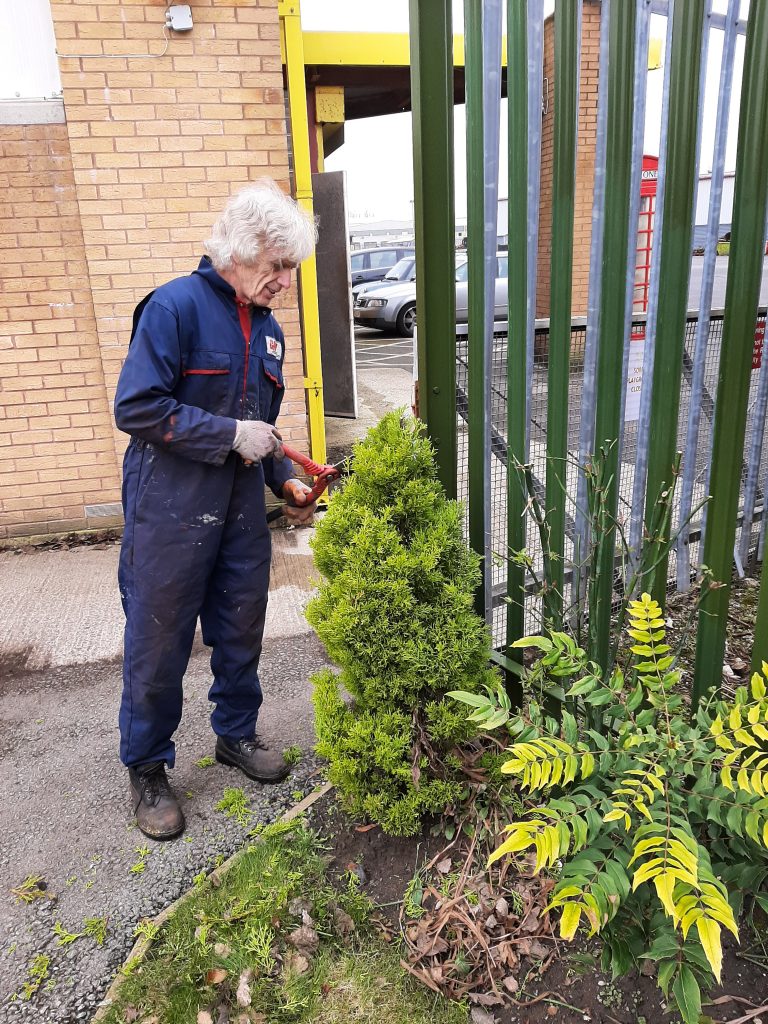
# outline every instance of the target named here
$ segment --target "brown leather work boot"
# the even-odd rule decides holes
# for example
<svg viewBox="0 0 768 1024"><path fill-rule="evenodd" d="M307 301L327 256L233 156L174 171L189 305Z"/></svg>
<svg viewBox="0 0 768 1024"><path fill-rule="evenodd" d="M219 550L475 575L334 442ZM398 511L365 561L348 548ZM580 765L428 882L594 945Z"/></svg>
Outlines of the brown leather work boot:
<svg viewBox="0 0 768 1024"><path fill-rule="evenodd" d="M230 740L220 736L217 739L215 751L216 760L223 764L238 768L249 778L262 783L279 783L290 773L290 766L285 761L282 755L270 750L259 736L254 737L237 741Z"/></svg>
<svg viewBox="0 0 768 1024"><path fill-rule="evenodd" d="M184 830L185 822L183 813L166 777L165 763L161 761L129 768L130 788L137 825L144 835L152 839L161 841L175 838Z"/></svg>

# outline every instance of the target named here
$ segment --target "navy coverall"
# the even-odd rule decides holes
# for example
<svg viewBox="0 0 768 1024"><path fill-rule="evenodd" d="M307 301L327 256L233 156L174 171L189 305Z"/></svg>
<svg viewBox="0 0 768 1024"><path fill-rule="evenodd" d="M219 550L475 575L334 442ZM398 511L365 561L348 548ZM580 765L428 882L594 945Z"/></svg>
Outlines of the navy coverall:
<svg viewBox="0 0 768 1024"><path fill-rule="evenodd" d="M296 472L288 459L248 466L232 448L237 420L254 419L275 423L283 396L284 335L268 308L252 307L249 332L247 311L235 302L235 292L204 256L196 272L157 288L142 311L118 382L115 404L116 426L132 436L124 458L122 494L125 522L119 569L120 592L126 617L122 699L119 718L122 762L129 767L162 760L174 767L173 735L182 716L182 683L199 615L205 644L211 647L213 732L235 741L253 735L262 697L258 671L268 594L271 542L265 514L265 481L276 493Z"/></svg>

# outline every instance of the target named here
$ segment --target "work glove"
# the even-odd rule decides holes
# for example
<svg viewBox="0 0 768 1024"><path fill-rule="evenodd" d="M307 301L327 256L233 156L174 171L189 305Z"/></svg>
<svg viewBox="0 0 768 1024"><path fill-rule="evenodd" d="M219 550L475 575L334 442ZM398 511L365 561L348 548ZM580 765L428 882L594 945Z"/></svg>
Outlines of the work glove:
<svg viewBox="0 0 768 1024"><path fill-rule="evenodd" d="M305 525L311 522L316 510L316 502L307 505L307 496L310 492L310 488L301 480L293 478L288 480L282 485L281 494L285 501L284 514L287 520L293 525Z"/></svg>
<svg viewBox="0 0 768 1024"><path fill-rule="evenodd" d="M264 458L274 457L279 461L284 458L284 453L281 436L273 426L267 422L256 420L236 421L236 432L232 448L239 453L246 463L260 463Z"/></svg>

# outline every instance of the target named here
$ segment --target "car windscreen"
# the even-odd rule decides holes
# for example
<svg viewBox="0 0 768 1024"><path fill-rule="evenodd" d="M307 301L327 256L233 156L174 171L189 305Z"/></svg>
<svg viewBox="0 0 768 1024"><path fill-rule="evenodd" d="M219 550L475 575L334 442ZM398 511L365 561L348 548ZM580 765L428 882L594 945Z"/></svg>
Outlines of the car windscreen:
<svg viewBox="0 0 768 1024"><path fill-rule="evenodd" d="M415 262L413 258L403 258L385 275L384 280L389 281L397 281L408 280L412 273Z"/></svg>

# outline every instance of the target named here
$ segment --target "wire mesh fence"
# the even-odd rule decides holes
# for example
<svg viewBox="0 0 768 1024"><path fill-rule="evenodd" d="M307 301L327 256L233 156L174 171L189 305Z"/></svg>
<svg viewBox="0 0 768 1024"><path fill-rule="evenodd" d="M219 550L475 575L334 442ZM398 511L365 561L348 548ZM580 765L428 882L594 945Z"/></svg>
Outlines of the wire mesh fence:
<svg viewBox="0 0 768 1024"><path fill-rule="evenodd" d="M689 521L687 542L692 578L700 567L707 495L711 465L711 445L720 361L723 324L723 311L711 312L700 408L699 444L693 454L684 451L694 366L694 345L698 314L689 314L686 325L677 438L677 447L684 457L695 459L692 507L696 511ZM506 323L495 324L491 365L491 532L486 549L490 550L493 596L492 634L496 646L505 643L507 598L507 479L508 459L507 428L508 344ZM741 572L755 562L764 532L765 489L768 485L768 422L757 396L761 375L768 373L760 348L767 313L762 308L757 317L755 354L750 385L749 410L742 462L737 549L744 544L748 553L745 566L737 557L737 568ZM579 452L579 419L592 411L583 408L582 397L586 320L577 318L572 322L568 401L568 459L559 476L566 494L565 609L572 605L574 568L586 559L576 543L576 497L579 469L588 454ZM625 527L629 523L638 451L638 421L643 374L645 315L633 319L620 465L618 519ZM549 340L549 322L544 320L536 322L533 371L527 385L530 397L530 460L536 494L543 506L546 465ZM456 344L458 465L457 493L461 501L468 502L468 340L465 326L457 332ZM526 528L527 553L532 565L526 576L525 618L527 631L538 627L541 604L537 596L542 565L542 544L535 524L530 516ZM750 463L757 482L750 516L744 517L744 494ZM673 550L668 569L667 590L678 589L677 559ZM677 489L672 532L680 531L680 495ZM741 530L746 531L746 541L742 541Z"/></svg>

